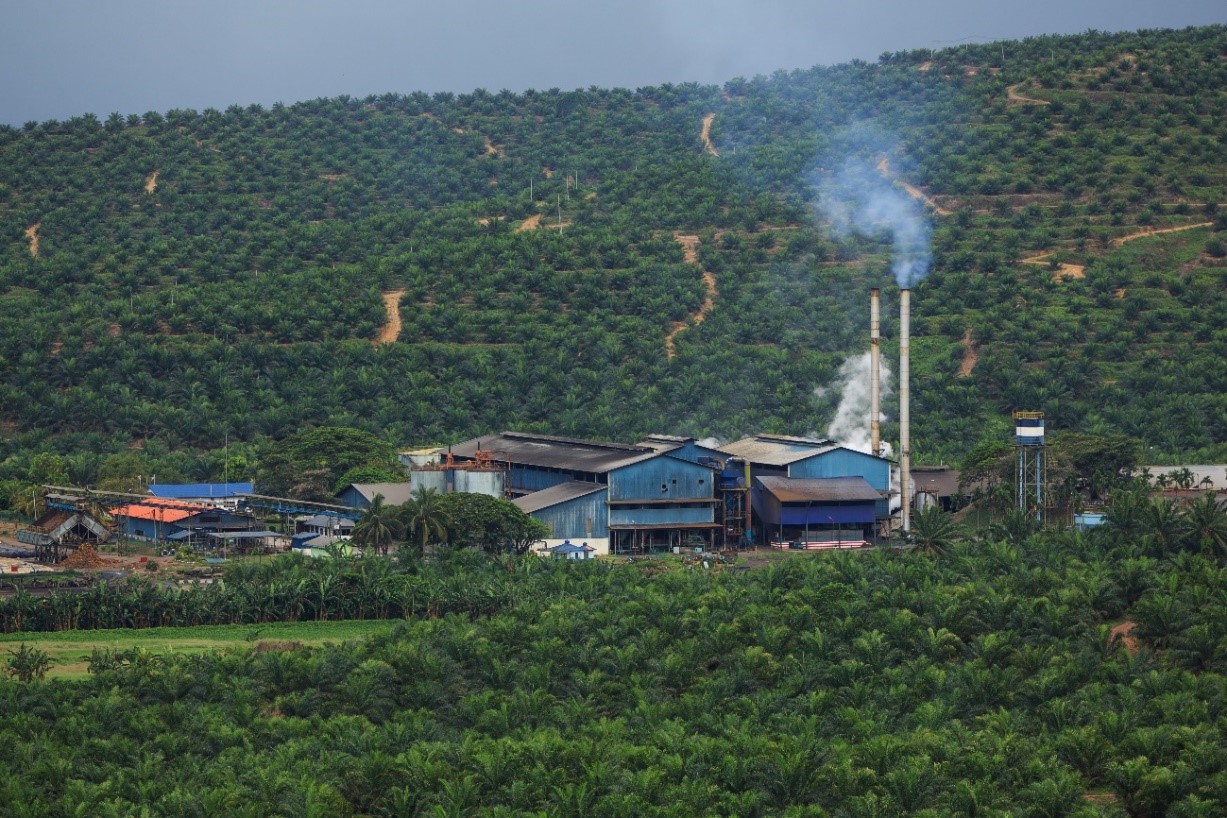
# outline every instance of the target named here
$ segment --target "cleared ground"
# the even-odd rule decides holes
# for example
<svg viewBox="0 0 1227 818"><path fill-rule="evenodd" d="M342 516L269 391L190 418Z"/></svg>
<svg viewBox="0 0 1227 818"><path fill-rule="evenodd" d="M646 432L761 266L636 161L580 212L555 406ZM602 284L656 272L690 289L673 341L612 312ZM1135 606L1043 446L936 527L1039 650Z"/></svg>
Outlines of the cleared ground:
<svg viewBox="0 0 1227 818"><path fill-rule="evenodd" d="M264 643L296 643L308 645L357 640L389 632L404 620L362 620L352 621L305 622L169 628L96 630L78 630L65 632L0 634L0 662L7 663L10 653L23 643L42 650L51 656L54 662L48 678L78 678L88 675L88 661L94 649L120 651L140 648L153 653L198 653L241 646L256 647Z"/></svg>

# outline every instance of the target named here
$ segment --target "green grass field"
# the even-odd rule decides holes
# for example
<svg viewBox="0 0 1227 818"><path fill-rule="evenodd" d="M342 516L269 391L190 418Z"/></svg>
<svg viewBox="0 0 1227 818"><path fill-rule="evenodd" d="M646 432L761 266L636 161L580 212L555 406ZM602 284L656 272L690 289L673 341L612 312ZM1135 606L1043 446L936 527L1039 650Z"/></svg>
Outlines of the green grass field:
<svg viewBox="0 0 1227 818"><path fill-rule="evenodd" d="M48 678L79 678L87 675L88 660L94 649L124 650L139 648L158 653L199 653L238 646L250 646L266 641L298 642L307 645L358 640L392 631L402 620L362 620L356 621L305 622L223 626L200 626L179 628L124 629L35 633L0 634L0 662L6 661L10 653L23 643L41 649L52 657L54 664L48 674Z"/></svg>

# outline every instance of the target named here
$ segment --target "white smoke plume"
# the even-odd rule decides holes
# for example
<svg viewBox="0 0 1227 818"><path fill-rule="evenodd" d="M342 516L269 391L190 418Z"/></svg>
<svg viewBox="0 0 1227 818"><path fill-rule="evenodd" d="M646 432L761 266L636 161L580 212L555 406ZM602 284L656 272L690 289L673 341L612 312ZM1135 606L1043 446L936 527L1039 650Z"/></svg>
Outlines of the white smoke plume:
<svg viewBox="0 0 1227 818"><path fill-rule="evenodd" d="M696 441L696 445L711 449L718 449L727 442L717 437L706 437Z"/></svg>
<svg viewBox="0 0 1227 818"><path fill-rule="evenodd" d="M829 387L819 387L815 391L820 397L836 387L840 390L840 401L834 418L827 429L827 437L848 448L865 453L871 453L871 424L870 420L871 370L870 352L865 352L847 359L841 367L836 384ZM883 402L892 392L890 371L883 360L879 368L880 397ZM882 442L882 452L885 457L890 454L890 445ZM878 419L885 420L884 414Z"/></svg>
<svg viewBox="0 0 1227 818"><path fill-rule="evenodd" d="M834 233L841 236L859 235L870 236L885 232L889 234L892 245L892 271L900 288L910 287L928 275L932 260L931 237L932 228L921 203L895 184L887 174L886 165L876 166L865 158L847 157L836 163L830 175L818 181L821 190L819 210L830 220Z"/></svg>

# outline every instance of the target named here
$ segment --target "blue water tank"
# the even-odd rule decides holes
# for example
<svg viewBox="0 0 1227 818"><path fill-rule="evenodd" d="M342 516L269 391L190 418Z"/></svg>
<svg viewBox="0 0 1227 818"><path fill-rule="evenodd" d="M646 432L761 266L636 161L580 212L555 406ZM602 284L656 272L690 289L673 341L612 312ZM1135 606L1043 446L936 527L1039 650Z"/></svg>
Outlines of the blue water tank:
<svg viewBox="0 0 1227 818"><path fill-rule="evenodd" d="M1044 446L1044 417L1042 412L1014 412L1015 426L1015 445L1032 446Z"/></svg>

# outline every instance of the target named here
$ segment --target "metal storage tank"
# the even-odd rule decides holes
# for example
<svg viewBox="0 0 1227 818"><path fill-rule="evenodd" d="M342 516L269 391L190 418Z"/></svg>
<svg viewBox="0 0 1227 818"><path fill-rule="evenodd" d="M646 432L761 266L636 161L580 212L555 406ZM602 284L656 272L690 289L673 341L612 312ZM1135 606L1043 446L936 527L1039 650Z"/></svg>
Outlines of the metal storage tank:
<svg viewBox="0 0 1227 818"><path fill-rule="evenodd" d="M411 481L415 494L421 486L428 489L433 488L440 494L447 494L447 471L440 469L414 469L411 473Z"/></svg>
<svg viewBox="0 0 1227 818"><path fill-rule="evenodd" d="M505 474L502 470L482 469L473 470L463 469L456 469L454 473L454 490L458 492L465 492L479 494L494 497L503 497L505 488Z"/></svg>

